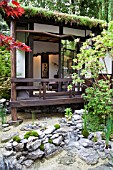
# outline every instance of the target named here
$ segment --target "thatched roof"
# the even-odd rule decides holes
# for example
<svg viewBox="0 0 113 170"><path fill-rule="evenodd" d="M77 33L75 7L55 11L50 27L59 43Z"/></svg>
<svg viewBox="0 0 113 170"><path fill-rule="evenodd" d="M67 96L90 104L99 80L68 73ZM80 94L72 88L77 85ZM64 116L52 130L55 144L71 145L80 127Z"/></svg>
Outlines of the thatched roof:
<svg viewBox="0 0 113 170"><path fill-rule="evenodd" d="M34 7L28 6L21 6L24 8L25 12L24 16L23 17L30 19L30 18L34 19L33 18L37 19L35 18L40 18L45 19L49 21L50 20L54 20L55 23L62 23L66 25L67 24L80 26L84 27L84 26L89 28L90 29L98 27L101 29L105 28L107 25L106 21L92 18L87 17L83 16L78 16L74 14L59 13L59 12L50 11L46 9Z"/></svg>

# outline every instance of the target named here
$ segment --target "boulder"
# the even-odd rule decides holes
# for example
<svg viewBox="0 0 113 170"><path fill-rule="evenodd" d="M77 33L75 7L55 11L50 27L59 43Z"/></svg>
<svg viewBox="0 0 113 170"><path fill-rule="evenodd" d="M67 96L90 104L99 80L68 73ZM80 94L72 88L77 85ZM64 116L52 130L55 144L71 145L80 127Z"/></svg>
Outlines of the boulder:
<svg viewBox="0 0 113 170"><path fill-rule="evenodd" d="M27 143L27 148L29 151L33 151L37 149L38 149L41 144L41 140L35 140L37 141Z"/></svg>
<svg viewBox="0 0 113 170"><path fill-rule="evenodd" d="M39 149L38 150L28 153L27 158L33 160L35 160L42 157L44 154L44 152Z"/></svg>
<svg viewBox="0 0 113 170"><path fill-rule="evenodd" d="M58 136L60 137L53 139L53 144L58 145L60 145L62 142L63 141L63 137L62 136Z"/></svg>
<svg viewBox="0 0 113 170"><path fill-rule="evenodd" d="M45 143L47 144L44 144L45 155L50 155L54 153L57 149L57 147L53 144L49 143Z"/></svg>
<svg viewBox="0 0 113 170"><path fill-rule="evenodd" d="M77 152L80 158L86 162L87 164L91 165L95 165L97 162L98 164L99 156L97 152L98 151L96 151L92 148L83 148L81 149Z"/></svg>
<svg viewBox="0 0 113 170"><path fill-rule="evenodd" d="M45 130L44 133L47 134L51 134L54 130L55 132L55 127L53 126L49 126L51 127L47 127L49 128Z"/></svg>

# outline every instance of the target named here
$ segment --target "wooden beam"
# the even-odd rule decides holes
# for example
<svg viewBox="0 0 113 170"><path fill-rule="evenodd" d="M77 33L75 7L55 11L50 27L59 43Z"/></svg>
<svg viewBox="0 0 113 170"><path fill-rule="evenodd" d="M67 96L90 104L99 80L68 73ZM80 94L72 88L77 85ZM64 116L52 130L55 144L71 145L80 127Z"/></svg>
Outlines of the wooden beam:
<svg viewBox="0 0 113 170"><path fill-rule="evenodd" d="M10 52L11 54L11 78L16 78L16 49L14 48L13 49L12 48ZM11 101L16 101L16 84L17 83L13 82L11 84ZM12 20L10 24L11 36L15 41L16 38L16 32L15 31L16 25L15 21ZM15 107L12 107L11 109L11 113L12 119L13 121L17 121L17 111Z"/></svg>
<svg viewBox="0 0 113 170"><path fill-rule="evenodd" d="M39 99L35 100L37 99L32 100L34 99L15 101L16 102L11 102L11 106L14 107L20 108L21 107L26 107L37 106L41 106L54 105L67 104L71 103L69 104L74 103L83 103L84 101L82 97L80 96L77 97L77 96L73 98L64 98L50 99L42 100L44 99Z"/></svg>
<svg viewBox="0 0 113 170"><path fill-rule="evenodd" d="M16 30L16 32L21 32L30 33L38 35L44 35L57 38L61 39L69 37L72 37L74 41L75 37L71 34L63 35L63 33L59 33L61 34L59 35L53 33L45 32L40 32L32 30Z"/></svg>

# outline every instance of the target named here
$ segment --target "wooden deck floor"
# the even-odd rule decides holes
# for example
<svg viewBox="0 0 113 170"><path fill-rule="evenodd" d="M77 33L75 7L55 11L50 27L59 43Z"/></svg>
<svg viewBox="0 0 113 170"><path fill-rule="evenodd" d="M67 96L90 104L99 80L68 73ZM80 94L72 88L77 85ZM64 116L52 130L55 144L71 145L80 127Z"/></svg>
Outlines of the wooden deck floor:
<svg viewBox="0 0 113 170"><path fill-rule="evenodd" d="M15 108L25 107L40 106L54 105L67 104L78 103L82 103L84 102L82 97L80 96L82 95L77 95L75 96L71 98L70 98L67 96L57 96L53 97L55 96L49 96L51 97L48 96L45 100L41 98L41 99L38 97L32 97L24 99L19 99L16 101L11 101L11 107L17 107Z"/></svg>

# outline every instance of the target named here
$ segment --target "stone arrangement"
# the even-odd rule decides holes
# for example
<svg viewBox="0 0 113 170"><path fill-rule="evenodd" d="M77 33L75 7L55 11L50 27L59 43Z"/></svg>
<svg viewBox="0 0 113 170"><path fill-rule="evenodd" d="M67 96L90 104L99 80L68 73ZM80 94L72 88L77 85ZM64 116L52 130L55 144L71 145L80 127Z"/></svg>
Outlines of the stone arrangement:
<svg viewBox="0 0 113 170"><path fill-rule="evenodd" d="M12 137L19 134L12 134L7 140L3 138L1 142L5 142L9 139L10 139L5 145L5 151L0 157L0 170L4 170L3 167L6 170L10 169L19 170L23 169L23 167L29 167L33 164L35 160L40 159L44 157L47 157L59 151L64 150L69 150L75 154L79 154L77 155L88 164L91 165L98 163L99 159L105 159L107 158L109 162L109 167L110 169L113 165L112 158L113 160L113 142L110 142L110 147L109 149L105 149L105 141L101 138L102 133L100 132L96 132L97 140L97 142L93 142L94 133L90 133L87 139L83 137L82 133L81 132L83 126L83 122L82 117L84 110L83 109L79 110L75 110L71 120L69 121L64 118L63 118L59 120L60 128L57 129L54 125L49 127L44 126L46 125L36 124L35 125L29 124L21 128L21 131L23 131L23 135L19 135L20 139L21 138L20 142L17 142L10 138ZM25 135L26 131L35 131L38 133L38 137L32 136L31 136L27 139L24 138L24 133ZM4 128L8 128L4 125L3 124Z"/></svg>

